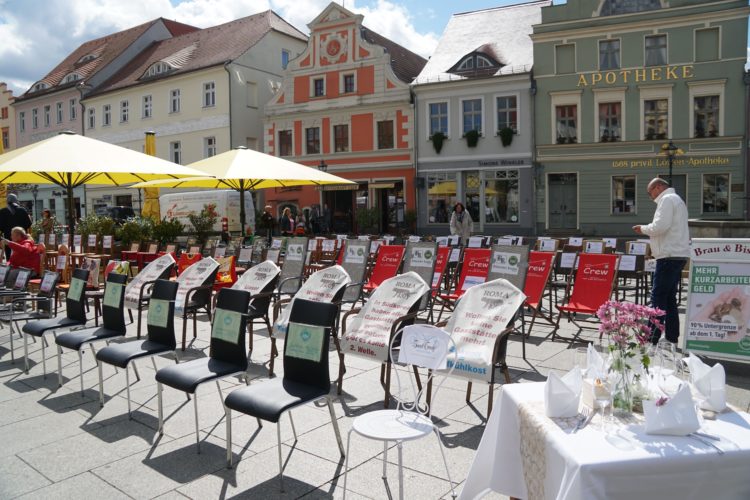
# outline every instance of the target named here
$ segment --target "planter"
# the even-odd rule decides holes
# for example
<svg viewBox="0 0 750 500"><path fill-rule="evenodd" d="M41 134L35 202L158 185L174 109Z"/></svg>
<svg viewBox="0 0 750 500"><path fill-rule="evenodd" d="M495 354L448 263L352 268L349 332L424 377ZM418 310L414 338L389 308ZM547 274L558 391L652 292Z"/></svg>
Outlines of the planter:
<svg viewBox="0 0 750 500"><path fill-rule="evenodd" d="M476 130L470 130L463 135L467 142L467 146L473 148L477 146L480 135L479 131L475 129Z"/></svg>
<svg viewBox="0 0 750 500"><path fill-rule="evenodd" d="M436 132L429 137L430 141L432 141L434 150L438 155L441 152L444 142L447 137L443 132Z"/></svg>
<svg viewBox="0 0 750 500"><path fill-rule="evenodd" d="M513 139L514 133L513 129L509 127L504 127L498 131L498 136L500 137L502 145L505 147L507 147L511 145Z"/></svg>

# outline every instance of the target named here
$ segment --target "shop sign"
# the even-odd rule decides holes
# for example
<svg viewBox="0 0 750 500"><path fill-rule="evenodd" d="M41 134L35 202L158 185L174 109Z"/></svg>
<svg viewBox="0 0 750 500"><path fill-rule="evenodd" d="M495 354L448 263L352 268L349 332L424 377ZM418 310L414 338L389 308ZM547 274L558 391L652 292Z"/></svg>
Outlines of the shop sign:
<svg viewBox="0 0 750 500"><path fill-rule="evenodd" d="M726 166L730 164L730 158L723 156L708 156L704 157L677 158L672 161L673 167L692 167L715 166ZM667 158L657 158L612 160L612 168L669 168L669 162Z"/></svg>
<svg viewBox="0 0 750 500"><path fill-rule="evenodd" d="M694 77L694 65L668 66L660 67L601 72L596 72L588 74L578 74L579 78L577 87L585 87L601 85L613 85L633 83L651 83L663 81L668 81L684 79L690 79Z"/></svg>

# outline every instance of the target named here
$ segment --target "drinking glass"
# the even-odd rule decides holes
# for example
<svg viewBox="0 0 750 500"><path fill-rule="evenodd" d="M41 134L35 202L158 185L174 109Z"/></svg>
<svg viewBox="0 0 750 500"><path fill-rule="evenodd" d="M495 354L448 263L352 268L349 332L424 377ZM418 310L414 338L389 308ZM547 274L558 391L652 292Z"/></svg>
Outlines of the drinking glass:
<svg viewBox="0 0 750 500"><path fill-rule="evenodd" d="M662 338L658 341L656 351L660 366L660 376L663 378L673 373L676 375L677 367L675 360L676 356L676 349L674 344L665 338Z"/></svg>
<svg viewBox="0 0 750 500"><path fill-rule="evenodd" d="M578 347L575 351L575 365L579 367L584 377L586 372L587 366L587 348L583 347Z"/></svg>
<svg viewBox="0 0 750 500"><path fill-rule="evenodd" d="M600 425L603 432L607 432L611 418L612 412L612 397L613 381L612 376L604 379L598 379L597 382L594 387L594 395L600 414Z"/></svg>

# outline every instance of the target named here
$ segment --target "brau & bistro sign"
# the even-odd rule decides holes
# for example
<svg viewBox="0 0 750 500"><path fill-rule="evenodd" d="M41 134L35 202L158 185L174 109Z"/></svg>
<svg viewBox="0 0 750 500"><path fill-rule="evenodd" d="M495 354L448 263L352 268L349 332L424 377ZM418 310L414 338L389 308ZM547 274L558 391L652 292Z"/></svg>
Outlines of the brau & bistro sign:
<svg viewBox="0 0 750 500"><path fill-rule="evenodd" d="M694 65L688 65L670 66L665 66L637 69L618 70L612 71L587 73L578 75L578 80L577 87L591 87L599 85L609 85L668 81L684 79L690 79L694 77Z"/></svg>

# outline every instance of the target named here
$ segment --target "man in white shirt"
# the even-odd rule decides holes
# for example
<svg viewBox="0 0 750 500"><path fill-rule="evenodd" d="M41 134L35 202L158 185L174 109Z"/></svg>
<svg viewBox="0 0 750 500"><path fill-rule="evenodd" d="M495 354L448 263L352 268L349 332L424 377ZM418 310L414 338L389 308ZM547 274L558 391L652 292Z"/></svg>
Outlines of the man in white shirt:
<svg viewBox="0 0 750 500"><path fill-rule="evenodd" d="M679 319L676 296L683 268L689 257L689 247L690 243L688 221L688 212L684 202L666 180L654 177L648 184L647 191L650 197L657 205L653 220L650 224L632 226L635 233L649 235L652 254L656 260L656 267L653 277L651 296L652 306L665 311L665 336L671 342L676 343L679 336ZM659 341L660 330L653 328L651 341L654 345Z"/></svg>

